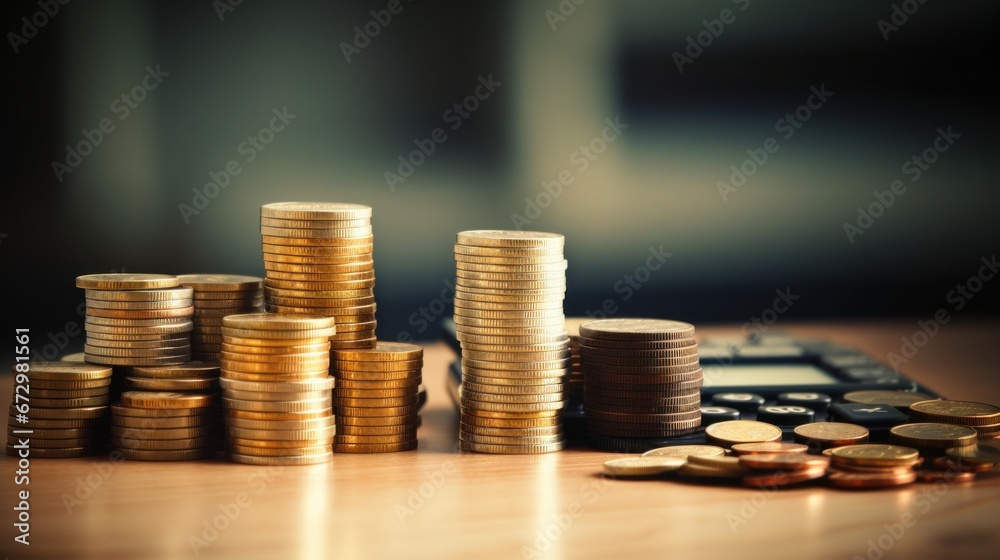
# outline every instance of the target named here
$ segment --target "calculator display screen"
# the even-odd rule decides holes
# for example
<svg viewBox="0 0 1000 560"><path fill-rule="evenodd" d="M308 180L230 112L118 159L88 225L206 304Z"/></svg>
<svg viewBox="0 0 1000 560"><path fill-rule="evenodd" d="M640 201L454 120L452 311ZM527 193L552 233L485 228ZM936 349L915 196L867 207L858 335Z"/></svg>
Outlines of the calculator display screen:
<svg viewBox="0 0 1000 560"><path fill-rule="evenodd" d="M735 364L730 366L718 365L704 366L703 387L764 387L818 385L833 385L842 383L830 374L812 365L805 364L746 365L744 364Z"/></svg>

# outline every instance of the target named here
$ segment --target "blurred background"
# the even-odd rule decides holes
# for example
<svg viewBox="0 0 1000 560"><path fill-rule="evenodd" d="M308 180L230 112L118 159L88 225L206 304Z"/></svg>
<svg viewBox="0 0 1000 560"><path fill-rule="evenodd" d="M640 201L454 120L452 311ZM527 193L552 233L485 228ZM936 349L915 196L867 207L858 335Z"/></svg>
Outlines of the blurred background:
<svg viewBox="0 0 1000 560"><path fill-rule="evenodd" d="M493 2L262 2L219 0L156 2L4 2L7 37L0 264L8 327L30 327L39 341L80 319L76 275L110 271L263 273L258 226L260 204L286 200L357 202L373 206L380 339L434 339L438 320L449 315L455 233L466 228L532 229L564 233L569 262L567 314L581 315L611 308L618 316L662 316L699 323L744 323L772 306L778 289L799 297L781 321L870 318L926 319L942 306L954 312L948 293L971 278L997 250L996 109L990 43L1000 4L980 2L868 2L564 0ZM996 319L1000 292L987 281L956 317ZM895 180L907 190L890 204L879 203L874 191L888 191ZM437 129L446 137L428 154L414 153ZM219 179L232 160L240 174Z"/></svg>

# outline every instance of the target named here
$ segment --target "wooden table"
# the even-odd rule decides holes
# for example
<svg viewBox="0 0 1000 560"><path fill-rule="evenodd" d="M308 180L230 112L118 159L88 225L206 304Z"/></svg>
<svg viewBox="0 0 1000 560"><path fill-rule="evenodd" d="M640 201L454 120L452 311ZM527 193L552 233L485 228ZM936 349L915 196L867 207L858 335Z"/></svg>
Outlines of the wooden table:
<svg viewBox="0 0 1000 560"><path fill-rule="evenodd" d="M31 547L13 543L13 458L3 458L3 553L12 558L234 558L239 560L293 558L633 558L879 558L925 558L996 558L1000 543L1000 477L982 478L969 485L913 485L897 489L854 492L814 487L769 492L735 487L693 485L664 480L627 481L601 477L601 464L614 454L580 450L535 456L492 456L457 452L457 417L444 388L445 367L454 354L441 343L427 346L424 375L430 393L417 452L377 455L336 455L330 464L306 467L252 467L217 460L174 464L110 462L107 457L31 461ZM949 397L1000 403L995 354L1000 331L996 324L962 324L954 320L925 346L903 371ZM900 347L899 337L916 330L913 324L787 326L794 335L822 337L855 345L877 358ZM735 330L704 328L699 334L732 334ZM12 380L6 376L3 391L8 396Z"/></svg>

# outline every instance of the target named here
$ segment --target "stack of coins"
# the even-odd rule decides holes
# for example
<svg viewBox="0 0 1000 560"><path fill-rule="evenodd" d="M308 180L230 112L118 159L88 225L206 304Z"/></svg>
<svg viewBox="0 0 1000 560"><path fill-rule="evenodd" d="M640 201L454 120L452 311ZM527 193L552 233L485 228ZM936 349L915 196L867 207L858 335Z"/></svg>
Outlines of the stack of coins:
<svg viewBox="0 0 1000 560"><path fill-rule="evenodd" d="M454 249L457 271L454 319L462 351L461 423L459 432L462 450L489 453L544 453L564 449L565 437L561 412L565 405L564 382L571 358L563 311L567 263L563 255L564 239L562 235L538 232L480 230L460 232Z"/></svg>
<svg viewBox="0 0 1000 560"><path fill-rule="evenodd" d="M179 276L180 285L193 289L193 329L191 333L192 359L200 361L218 363L221 358L222 337L221 332L222 318L228 315L260 312L263 304L263 278L250 276L219 274L188 274Z"/></svg>
<svg viewBox="0 0 1000 560"><path fill-rule="evenodd" d="M798 484L823 478L826 474L829 463L828 457L806 454L807 446L802 444L773 442L750 444L736 444L733 448L739 455L740 465L748 469L742 479L744 485L750 487L765 488Z"/></svg>
<svg viewBox="0 0 1000 560"><path fill-rule="evenodd" d="M191 357L190 334L194 309L191 288L180 288L177 277L168 275L116 273L78 276L76 286L85 289L86 303L86 344L84 348L87 362L118 366L165 365L187 362Z"/></svg>
<svg viewBox="0 0 1000 560"><path fill-rule="evenodd" d="M422 379L423 349L417 345L378 341L373 349L347 350L336 350L332 353L334 360L332 367L336 380L333 396L336 418L335 452L358 453L376 453L405 451L417 448L417 440L419 388Z"/></svg>
<svg viewBox="0 0 1000 560"><path fill-rule="evenodd" d="M830 449L826 453L831 459L831 466L828 472L830 483L837 487L848 488L872 488L896 486L912 483L917 479L914 467L920 463L919 453L917 449L904 446L877 444L859 444Z"/></svg>
<svg viewBox="0 0 1000 560"><path fill-rule="evenodd" d="M122 394L122 402L112 406L111 442L125 459L147 461L187 461L213 457L217 448L216 428L217 424L216 399L215 394L184 393L161 391L127 391Z"/></svg>
<svg viewBox="0 0 1000 560"><path fill-rule="evenodd" d="M191 361L183 364L163 366L145 366L133 368L125 380L126 387L131 390L146 391L163 391L181 393L211 394L218 397L220 366L216 363L205 363L198 361ZM221 409L216 405L212 407L215 412L215 421L207 423L201 423L198 427L207 430L211 428L213 434L218 434L218 428L221 424Z"/></svg>
<svg viewBox="0 0 1000 560"><path fill-rule="evenodd" d="M98 453L105 444L109 397L108 393L113 369L105 366L62 362L31 362L26 373L14 371L18 377L15 387L27 386L27 394L15 390L10 409L6 454L18 456L23 449L21 442L27 438L30 457L49 458L79 457Z"/></svg>
<svg viewBox="0 0 1000 560"><path fill-rule="evenodd" d="M1000 408L991 404L966 401L942 400L927 400L911 404L908 412L911 419L917 422L935 422L952 424L974 429L977 433L978 437L986 439L1000 439Z"/></svg>
<svg viewBox="0 0 1000 560"><path fill-rule="evenodd" d="M300 465L326 462L331 459L334 424L332 413L330 366L330 338L336 331L333 318L260 313L224 317L221 370L222 400L229 458L235 462L263 465Z"/></svg>
<svg viewBox="0 0 1000 560"><path fill-rule="evenodd" d="M582 359L580 353L579 330L580 326L594 320L589 318L567 318L565 325L569 338L570 356L570 362L565 383L565 391L568 399L572 401L582 401L584 393L584 379L582 367Z"/></svg>
<svg viewBox="0 0 1000 560"><path fill-rule="evenodd" d="M358 204L334 203L282 202L263 205L261 209L261 229L265 269L265 305L268 312L335 317L337 334L332 338L332 349L372 348L376 343L375 332L374 269L372 256L373 240L371 221L372 207Z"/></svg>
<svg viewBox="0 0 1000 560"><path fill-rule="evenodd" d="M585 381L584 406L588 444L603 450L626 452L639 452L664 445L662 439L697 432L701 424L700 395L702 376L692 324L675 321L654 319L609 319L589 322L580 327L580 351Z"/></svg>
<svg viewBox="0 0 1000 560"><path fill-rule="evenodd" d="M971 428L952 424L921 422L895 426L889 430L889 442L893 444L915 448L925 457L936 457L943 456L948 449L970 446L975 446L977 442L977 432Z"/></svg>

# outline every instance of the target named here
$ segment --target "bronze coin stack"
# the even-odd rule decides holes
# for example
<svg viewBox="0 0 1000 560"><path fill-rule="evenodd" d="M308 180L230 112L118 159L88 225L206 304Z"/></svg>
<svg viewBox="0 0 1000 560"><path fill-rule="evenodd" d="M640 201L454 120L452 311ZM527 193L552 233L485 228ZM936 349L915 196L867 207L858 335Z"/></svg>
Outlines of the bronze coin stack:
<svg viewBox="0 0 1000 560"><path fill-rule="evenodd" d="M702 378L693 326L683 322L655 319L605 319L586 323L580 326L580 350L585 381L584 408L588 443L592 446L611 451L641 451L662 445L662 438L686 435L697 431L701 425L700 392Z"/></svg>
<svg viewBox="0 0 1000 560"><path fill-rule="evenodd" d="M222 319L225 315L254 313L261 311L263 304L263 279L259 277L223 274L188 274L178 276L181 285L193 289L193 329L191 333L192 359L204 362L218 363L221 358L222 337L221 333Z"/></svg>
<svg viewBox="0 0 1000 560"><path fill-rule="evenodd" d="M23 362L18 365L28 365L27 371L21 371L15 366L14 375L26 377L17 380L16 386L28 386L28 393L15 392L11 401L6 450L8 455L18 456L25 447L19 447L22 439L29 439L30 458L62 458L87 456L100 452L105 444L109 397L108 393L112 375L112 368L100 365L57 362Z"/></svg>
<svg viewBox="0 0 1000 560"><path fill-rule="evenodd" d="M412 344L379 341L373 349L334 350L332 367L336 380L333 396L336 424L334 451L344 453L377 453L407 451L417 448L419 389L422 378L423 348Z"/></svg>
<svg viewBox="0 0 1000 560"><path fill-rule="evenodd" d="M459 232L455 252L457 274L454 317L458 339L462 347L461 419L459 434L462 450L501 454L544 453L561 450L566 444L561 410L565 407L564 379L571 359L563 309L567 263L563 255L564 237L557 234L538 232L491 230Z"/></svg>
<svg viewBox="0 0 1000 560"><path fill-rule="evenodd" d="M217 432L216 394L188 393L165 391L127 391L122 394L122 401L112 406L111 442L124 459L144 461L184 461L210 458L214 456L218 447Z"/></svg>
<svg viewBox="0 0 1000 560"><path fill-rule="evenodd" d="M333 380L330 376L330 337L336 333L334 318L297 315L260 313L228 316L223 319L223 342L221 368L222 401L229 458L236 462L261 465L301 465L327 462L331 459L334 428L331 395Z"/></svg>
<svg viewBox="0 0 1000 560"><path fill-rule="evenodd" d="M372 348L375 344L375 321L373 242L370 206L341 203L279 202L262 205L261 211L261 229L265 270L265 310L276 313L317 315L336 318L337 334L331 339L332 349Z"/></svg>

